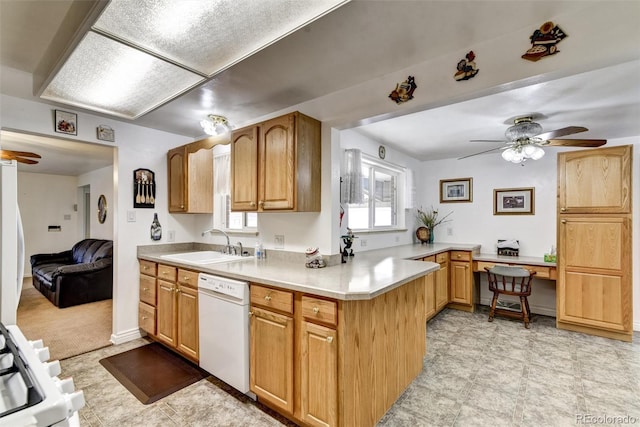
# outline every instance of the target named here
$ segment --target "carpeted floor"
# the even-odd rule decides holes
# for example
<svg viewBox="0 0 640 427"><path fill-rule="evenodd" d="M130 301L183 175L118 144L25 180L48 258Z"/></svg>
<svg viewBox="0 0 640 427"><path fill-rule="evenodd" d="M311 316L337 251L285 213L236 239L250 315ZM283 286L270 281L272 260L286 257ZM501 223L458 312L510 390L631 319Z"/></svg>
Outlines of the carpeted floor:
<svg viewBox="0 0 640 427"><path fill-rule="evenodd" d="M51 360L61 360L111 345L110 339L112 331L112 300L107 300L60 309L55 306L38 291L29 284L25 283L18 308L17 317L17 323L25 336L30 340L42 339L45 346L49 347Z"/></svg>

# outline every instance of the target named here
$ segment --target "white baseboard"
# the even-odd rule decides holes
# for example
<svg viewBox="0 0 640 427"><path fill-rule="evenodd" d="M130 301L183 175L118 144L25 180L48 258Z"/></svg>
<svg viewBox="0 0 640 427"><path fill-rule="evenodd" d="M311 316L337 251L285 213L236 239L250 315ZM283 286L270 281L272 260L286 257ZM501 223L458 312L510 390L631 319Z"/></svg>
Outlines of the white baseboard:
<svg viewBox="0 0 640 427"><path fill-rule="evenodd" d="M544 315L552 317L556 317L556 312L555 307L551 308L550 307L538 306L530 304L531 313ZM488 306L492 305L491 304L491 298L481 298L480 304Z"/></svg>
<svg viewBox="0 0 640 427"><path fill-rule="evenodd" d="M110 340L114 345L117 345L143 337L139 328L134 328L117 334L112 334Z"/></svg>

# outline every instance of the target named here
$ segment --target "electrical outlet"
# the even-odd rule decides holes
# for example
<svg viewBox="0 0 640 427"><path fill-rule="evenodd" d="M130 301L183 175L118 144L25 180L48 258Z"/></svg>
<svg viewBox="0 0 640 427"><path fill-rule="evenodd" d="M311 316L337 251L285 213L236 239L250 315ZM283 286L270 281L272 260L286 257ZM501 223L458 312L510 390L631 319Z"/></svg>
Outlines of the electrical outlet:
<svg viewBox="0 0 640 427"><path fill-rule="evenodd" d="M453 236L453 229L450 227L448 227L447 230L447 235L449 236Z"/></svg>
<svg viewBox="0 0 640 427"><path fill-rule="evenodd" d="M366 247L367 245L367 241L366 239L362 239L360 240L361 246L362 247Z"/></svg>
<svg viewBox="0 0 640 427"><path fill-rule="evenodd" d="M284 243L285 239L284 235L275 235L274 239L275 245L275 249L284 249Z"/></svg>
<svg viewBox="0 0 640 427"><path fill-rule="evenodd" d="M168 233L168 237L167 241L170 242L174 242L175 240L175 230L169 230Z"/></svg>

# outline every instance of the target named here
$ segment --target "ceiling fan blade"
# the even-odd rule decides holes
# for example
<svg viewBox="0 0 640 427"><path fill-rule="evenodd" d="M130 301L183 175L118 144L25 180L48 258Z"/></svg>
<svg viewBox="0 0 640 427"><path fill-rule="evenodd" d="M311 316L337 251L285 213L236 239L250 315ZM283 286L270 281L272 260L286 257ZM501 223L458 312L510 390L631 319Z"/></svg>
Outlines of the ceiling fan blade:
<svg viewBox="0 0 640 427"><path fill-rule="evenodd" d="M15 160L18 162L26 164L36 164L39 162L38 161L22 157L9 154L3 152L2 154L1 152L1 159L6 160Z"/></svg>
<svg viewBox="0 0 640 427"><path fill-rule="evenodd" d="M535 136L534 138L538 138L544 140L546 140L568 135L570 135L582 132L588 131L588 129L584 127L572 126L567 127L540 134Z"/></svg>
<svg viewBox="0 0 640 427"><path fill-rule="evenodd" d="M31 152L20 151L8 150L0 150L0 153L5 154L22 157L40 158L42 157L38 154Z"/></svg>
<svg viewBox="0 0 640 427"><path fill-rule="evenodd" d="M491 142L493 143L504 142L506 143L508 141L504 140L470 140L471 143L482 142Z"/></svg>
<svg viewBox="0 0 640 427"><path fill-rule="evenodd" d="M464 156L457 159L458 160L459 160L482 154L487 153L498 150L503 149L508 147L497 147L492 149L491 149L476 153Z"/></svg>
<svg viewBox="0 0 640 427"><path fill-rule="evenodd" d="M606 144L607 140L599 139L552 139L548 140L548 144L543 144L550 146L565 146L588 147L598 147Z"/></svg>

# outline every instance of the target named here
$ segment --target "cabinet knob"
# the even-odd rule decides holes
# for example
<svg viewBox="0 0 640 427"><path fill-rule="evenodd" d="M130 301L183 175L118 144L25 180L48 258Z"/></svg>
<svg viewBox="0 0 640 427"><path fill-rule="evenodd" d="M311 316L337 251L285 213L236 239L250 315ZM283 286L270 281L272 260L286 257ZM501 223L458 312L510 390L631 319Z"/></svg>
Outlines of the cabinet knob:
<svg viewBox="0 0 640 427"><path fill-rule="evenodd" d="M184 209L184 205L180 205L180 209Z"/></svg>
<svg viewBox="0 0 640 427"><path fill-rule="evenodd" d="M143 291L147 292L148 290L149 292L149 288L145 287L144 286Z"/></svg>
<svg viewBox="0 0 640 427"><path fill-rule="evenodd" d="M145 320L149 318L146 316L142 316L142 320Z"/></svg>
<svg viewBox="0 0 640 427"><path fill-rule="evenodd" d="M326 339L326 340L328 343L332 343L333 339L333 337L332 336L328 336Z"/></svg>
<svg viewBox="0 0 640 427"><path fill-rule="evenodd" d="M318 315L319 309L318 307L314 307L313 310L313 311L316 315L317 313Z"/></svg>
<svg viewBox="0 0 640 427"><path fill-rule="evenodd" d="M143 270L148 270L148 266L144 265L143 268Z"/></svg>
<svg viewBox="0 0 640 427"><path fill-rule="evenodd" d="M567 221L564 219L562 220L561 221L562 224L566 224Z"/></svg>
<svg viewBox="0 0 640 427"><path fill-rule="evenodd" d="M253 314L254 314L251 310L248 314L249 317L253 316Z"/></svg>
<svg viewBox="0 0 640 427"><path fill-rule="evenodd" d="M264 201L261 200L257 203L261 206L265 205L264 204Z"/></svg>
<svg viewBox="0 0 640 427"><path fill-rule="evenodd" d="M257 204L253 201L251 201L250 204L251 207L255 207L256 205Z"/></svg>
<svg viewBox="0 0 640 427"><path fill-rule="evenodd" d="M263 298L267 301L269 301L273 298L269 295L267 295Z"/></svg>
<svg viewBox="0 0 640 427"><path fill-rule="evenodd" d="M562 212L565 212L567 210L565 209L567 208L564 207L560 208L561 213Z"/></svg>
<svg viewBox="0 0 640 427"><path fill-rule="evenodd" d="M184 276L183 279L183 281L189 281L190 278L188 276Z"/></svg>

